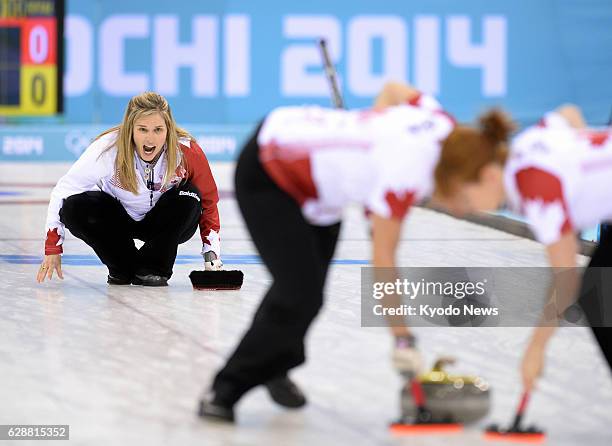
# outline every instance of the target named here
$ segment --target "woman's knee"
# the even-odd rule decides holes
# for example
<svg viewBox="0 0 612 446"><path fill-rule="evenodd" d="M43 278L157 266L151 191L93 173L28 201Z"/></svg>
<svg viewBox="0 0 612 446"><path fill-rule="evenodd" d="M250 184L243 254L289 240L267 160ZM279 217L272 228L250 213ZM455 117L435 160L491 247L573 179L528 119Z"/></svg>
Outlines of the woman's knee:
<svg viewBox="0 0 612 446"><path fill-rule="evenodd" d="M166 201L164 205L164 212L155 214L162 220L176 226L176 234L179 239L179 244L191 238L196 231L202 212L201 195L198 189L190 183L186 183L179 188L176 193L172 194L167 197L169 201Z"/></svg>
<svg viewBox="0 0 612 446"><path fill-rule="evenodd" d="M60 219L68 228L73 227L79 227L85 224L94 224L98 221L98 217L105 207L103 202L107 200L103 192L90 191L70 196L64 200L60 212Z"/></svg>
<svg viewBox="0 0 612 446"><path fill-rule="evenodd" d="M181 220L186 222L190 227L194 222L198 222L202 211L201 196L200 191L193 184L188 183L179 189L176 198L177 205L176 206L175 211L181 218Z"/></svg>
<svg viewBox="0 0 612 446"><path fill-rule="evenodd" d="M191 194L188 196L197 196L198 201L199 200L201 199L201 192L192 182L188 181L178 186L179 196L181 196L180 192L183 192L182 196L187 196L187 194Z"/></svg>
<svg viewBox="0 0 612 446"><path fill-rule="evenodd" d="M77 211L80 206L79 205L80 200L78 198L81 194L77 195L74 195L64 199L62 206L60 210L60 220L67 226L74 223L77 218L82 216Z"/></svg>

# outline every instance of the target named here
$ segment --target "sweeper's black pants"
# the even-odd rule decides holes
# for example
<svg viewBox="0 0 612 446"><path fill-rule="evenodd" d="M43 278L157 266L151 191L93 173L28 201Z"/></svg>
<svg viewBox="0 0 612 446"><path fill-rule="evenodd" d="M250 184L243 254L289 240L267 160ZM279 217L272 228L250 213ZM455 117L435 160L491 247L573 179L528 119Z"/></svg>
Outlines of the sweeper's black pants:
<svg viewBox="0 0 612 446"><path fill-rule="evenodd" d="M235 190L239 206L253 241L270 273L273 281L254 316L251 326L244 335L238 346L214 380L213 389L218 400L229 405L233 404L248 390L271 379L285 375L288 370L305 362L304 339L308 329L323 304L323 290L328 268L334 252L341 224L323 227L310 225L304 218L297 202L277 186L264 171L259 160L259 149L256 142L256 133L243 149L237 165L235 180Z"/></svg>
<svg viewBox="0 0 612 446"><path fill-rule="evenodd" d="M612 290L610 286L612 270L612 232L609 227L601 232L599 245L595 250L583 277L579 298L579 303L591 325L593 333L612 372L612 327L603 327L606 313L610 313L612 306Z"/></svg>
<svg viewBox="0 0 612 446"><path fill-rule="evenodd" d="M64 200L60 213L60 219L74 236L84 241L94 250L102 262L108 267L110 275L116 278L130 280L135 274L142 275L153 274L170 278L177 253L178 245L190 239L196 230L201 214L200 192L188 182L164 193L141 221L136 221L131 218L119 201L108 194L100 191L89 191L71 196ZM134 239L142 240L144 244L139 250L135 247ZM198 198L191 195L179 192L195 193Z"/></svg>

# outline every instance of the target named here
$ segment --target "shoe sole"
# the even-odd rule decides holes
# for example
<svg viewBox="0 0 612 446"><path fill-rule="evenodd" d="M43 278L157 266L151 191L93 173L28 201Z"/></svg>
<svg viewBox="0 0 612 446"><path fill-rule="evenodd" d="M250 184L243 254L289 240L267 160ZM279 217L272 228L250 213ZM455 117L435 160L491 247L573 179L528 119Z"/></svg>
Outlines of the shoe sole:
<svg viewBox="0 0 612 446"><path fill-rule="evenodd" d="M120 286L131 285L133 281L129 280L115 279L107 278L107 284L110 285Z"/></svg>
<svg viewBox="0 0 612 446"><path fill-rule="evenodd" d="M233 414L229 415L221 413L220 411L210 410L212 407L214 410L214 406L212 406L203 401L200 401L199 406L198 412L198 416L207 420L210 421L226 423L234 423L235 419Z"/></svg>
<svg viewBox="0 0 612 446"><path fill-rule="evenodd" d="M134 285L141 286L157 287L161 287L168 286L168 282L147 282L134 278L131 283Z"/></svg>

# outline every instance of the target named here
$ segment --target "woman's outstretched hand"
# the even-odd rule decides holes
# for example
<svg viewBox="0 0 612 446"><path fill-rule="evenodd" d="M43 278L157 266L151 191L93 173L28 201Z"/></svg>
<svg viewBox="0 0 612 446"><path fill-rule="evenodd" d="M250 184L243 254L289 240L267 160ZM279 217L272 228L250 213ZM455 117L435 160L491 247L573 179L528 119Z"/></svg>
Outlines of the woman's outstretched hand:
<svg viewBox="0 0 612 446"><path fill-rule="evenodd" d="M37 274L37 282L42 283L46 278L50 280L52 279L54 271L56 272L58 277L63 280L63 275L61 265L61 255L57 254L55 255L45 255Z"/></svg>

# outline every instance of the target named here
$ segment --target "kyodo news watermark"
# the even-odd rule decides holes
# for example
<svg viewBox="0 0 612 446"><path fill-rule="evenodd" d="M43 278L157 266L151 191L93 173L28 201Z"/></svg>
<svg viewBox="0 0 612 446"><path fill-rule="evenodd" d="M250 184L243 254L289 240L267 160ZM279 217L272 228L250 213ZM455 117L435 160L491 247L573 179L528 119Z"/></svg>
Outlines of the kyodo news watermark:
<svg viewBox="0 0 612 446"><path fill-rule="evenodd" d="M361 269L361 326L461 326L470 327L489 326L524 327L547 326L612 326L612 268L548 268L542 267L524 268L445 267L441 268L366 268Z"/></svg>

